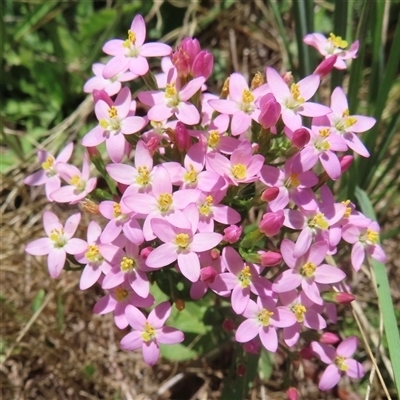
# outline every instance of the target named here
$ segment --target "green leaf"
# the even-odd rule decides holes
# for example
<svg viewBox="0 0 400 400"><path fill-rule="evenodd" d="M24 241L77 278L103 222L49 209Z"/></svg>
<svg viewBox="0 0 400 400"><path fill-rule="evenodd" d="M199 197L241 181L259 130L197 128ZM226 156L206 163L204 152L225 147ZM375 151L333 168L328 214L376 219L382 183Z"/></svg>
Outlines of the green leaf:
<svg viewBox="0 0 400 400"><path fill-rule="evenodd" d="M45 297L45 293L44 289L40 289L37 293L33 300L33 302L32 306L33 312L35 312L39 309L43 302Z"/></svg>
<svg viewBox="0 0 400 400"><path fill-rule="evenodd" d="M274 363L273 361L273 357L272 353L263 348L262 347L259 363L259 368L262 381L263 380L269 380L272 375Z"/></svg>
<svg viewBox="0 0 400 400"><path fill-rule="evenodd" d="M182 361L191 359L197 355L196 351L193 350L189 348L182 344L166 345L160 344L160 347L161 355L166 358L172 361Z"/></svg>

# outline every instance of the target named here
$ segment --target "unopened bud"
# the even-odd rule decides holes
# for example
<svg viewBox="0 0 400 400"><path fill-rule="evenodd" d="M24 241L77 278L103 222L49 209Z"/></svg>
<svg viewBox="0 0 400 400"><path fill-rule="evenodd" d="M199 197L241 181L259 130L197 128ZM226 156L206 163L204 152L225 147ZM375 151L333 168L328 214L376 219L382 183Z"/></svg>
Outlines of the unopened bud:
<svg viewBox="0 0 400 400"><path fill-rule="evenodd" d="M87 147L87 150L90 158L95 157L99 157L100 155L100 154L96 147Z"/></svg>
<svg viewBox="0 0 400 400"><path fill-rule="evenodd" d="M147 258L154 249L150 246L143 248L140 253L141 256L143 260L146 260Z"/></svg>
<svg viewBox="0 0 400 400"><path fill-rule="evenodd" d="M94 89L92 93L93 99L95 104L100 100L102 100L107 103L108 106L110 107L114 104L111 98L104 90L100 90Z"/></svg>
<svg viewBox="0 0 400 400"><path fill-rule="evenodd" d="M339 304L346 304L350 303L355 300L355 296L351 294L344 292L339 292L329 291L327 292L323 292L321 295L322 299L327 302Z"/></svg>
<svg viewBox="0 0 400 400"><path fill-rule="evenodd" d="M224 229L224 235L223 240L224 240L232 244L233 243L237 242L239 240L242 233L242 227L240 226L234 225L230 225L230 226Z"/></svg>
<svg viewBox="0 0 400 400"><path fill-rule="evenodd" d="M310 135L309 131L305 128L301 128L299 129L298 129L293 132L292 141L292 145L299 149L302 149L310 140Z"/></svg>
<svg viewBox="0 0 400 400"><path fill-rule="evenodd" d="M314 353L310 347L307 347L300 350L299 354L301 358L306 360L310 360L314 357Z"/></svg>
<svg viewBox="0 0 400 400"><path fill-rule="evenodd" d="M261 200L268 202L272 201L276 199L279 193L279 188L277 187L271 187L266 189L265 189L263 193L261 195Z"/></svg>
<svg viewBox="0 0 400 400"><path fill-rule="evenodd" d="M341 165L341 170L342 174L346 171L348 170L352 163L354 158L352 155L344 155L346 156L339 157L340 167Z"/></svg>
<svg viewBox="0 0 400 400"><path fill-rule="evenodd" d="M149 141L145 144L147 145L147 149L149 150L151 154L153 154L158 150L159 146L159 139L158 141L157 137L154 136L149 139Z"/></svg>
<svg viewBox="0 0 400 400"><path fill-rule="evenodd" d="M251 82L251 89L253 90L259 87L264 84L264 79L261 73L257 71L253 78Z"/></svg>
<svg viewBox="0 0 400 400"><path fill-rule="evenodd" d="M336 334L329 332L324 332L321 336L319 340L320 343L329 344L335 344L339 342L340 340L340 339Z"/></svg>
<svg viewBox="0 0 400 400"><path fill-rule="evenodd" d="M231 319L225 319L222 324L222 328L227 332L231 332L236 329L236 327L234 321Z"/></svg>
<svg viewBox="0 0 400 400"><path fill-rule="evenodd" d="M209 283L213 283L217 274L217 273L213 267L209 266L205 267L200 270L200 279L202 282Z"/></svg>
<svg viewBox="0 0 400 400"><path fill-rule="evenodd" d="M281 113L281 106L276 100L272 93L268 93L260 99L259 106L260 110L260 114L258 119L261 126L265 129L271 128L271 127L276 125L280 117Z"/></svg>
<svg viewBox="0 0 400 400"><path fill-rule="evenodd" d="M79 202L79 203L82 208L82 210L90 214L96 214L94 215L100 214L99 208L98 204L89 199L85 198L85 199Z"/></svg>
<svg viewBox="0 0 400 400"><path fill-rule="evenodd" d="M241 364L240 363L237 367L237 374L239 377L243 377L246 373L246 369L245 365Z"/></svg>
<svg viewBox="0 0 400 400"><path fill-rule="evenodd" d="M279 210L276 212L269 212L265 214L264 215L262 220L259 224L259 230L265 234L267 236L273 236L277 234L280 230L283 225L283 224L285 217L283 211L284 210Z"/></svg>
<svg viewBox="0 0 400 400"><path fill-rule="evenodd" d="M286 394L288 398L288 400L298 400L299 396L299 394L296 388L292 387L290 387L286 392Z"/></svg>
<svg viewBox="0 0 400 400"><path fill-rule="evenodd" d="M220 257L220 251L217 249L215 248L210 251L210 257L214 260L218 260Z"/></svg>
<svg viewBox="0 0 400 400"><path fill-rule="evenodd" d="M185 304L184 300L180 299L176 299L175 304L176 309L179 311L181 311L185 309Z"/></svg>
<svg viewBox="0 0 400 400"><path fill-rule="evenodd" d="M282 257L280 253L276 252L268 251L267 252L263 251L258 251L259 256L260 254L261 261L261 265L265 267L269 267L277 265L282 261Z"/></svg>
<svg viewBox="0 0 400 400"><path fill-rule="evenodd" d="M212 72L214 64L214 59L213 55L209 52L205 50L202 50L196 57L193 63L192 70L193 77L197 78L201 76L205 78L206 79L208 79Z"/></svg>
<svg viewBox="0 0 400 400"><path fill-rule="evenodd" d="M254 354L258 354L260 352L261 346L260 340L257 337L243 344L243 349L248 353Z"/></svg>
<svg viewBox="0 0 400 400"><path fill-rule="evenodd" d="M180 151L188 150L190 148L191 144L191 139L188 131L184 124L180 121L178 121L175 128L175 142L177 146Z"/></svg>
<svg viewBox="0 0 400 400"><path fill-rule="evenodd" d="M336 64L337 58L338 56L335 54L326 59L323 60L317 67L314 72L314 74L319 75L321 80L322 79L331 72L334 67L335 62Z"/></svg>

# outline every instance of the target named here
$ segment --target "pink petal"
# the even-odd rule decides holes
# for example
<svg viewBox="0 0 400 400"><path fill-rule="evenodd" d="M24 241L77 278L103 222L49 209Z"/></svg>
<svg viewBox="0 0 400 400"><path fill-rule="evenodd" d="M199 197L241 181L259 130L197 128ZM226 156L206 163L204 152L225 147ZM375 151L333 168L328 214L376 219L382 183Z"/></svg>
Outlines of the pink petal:
<svg viewBox="0 0 400 400"><path fill-rule="evenodd" d="M336 267L331 266L326 264L323 264L317 268L314 274L315 281L322 284L327 284L336 283L342 281L346 276L346 274L341 270Z"/></svg>
<svg viewBox="0 0 400 400"><path fill-rule="evenodd" d="M276 330L273 327L270 326L266 327L262 327L260 330L259 334L261 341L263 345L268 351L272 352L276 352L276 351L278 347L278 339Z"/></svg>
<svg viewBox="0 0 400 400"><path fill-rule="evenodd" d="M143 342L142 348L143 358L146 363L151 366L155 365L157 362L159 358L160 354L160 350L158 345L156 341L151 341L149 342Z"/></svg>
<svg viewBox="0 0 400 400"><path fill-rule="evenodd" d="M167 327L163 326L161 330L157 332L157 341L162 344L172 344L181 343L184 339L184 335L181 331L171 327Z"/></svg>
<svg viewBox="0 0 400 400"><path fill-rule="evenodd" d="M34 241L29 243L25 248L25 251L29 254L37 256L40 256L49 254L53 248L54 248L53 243L47 236L46 238L42 238L34 240Z"/></svg>
<svg viewBox="0 0 400 400"><path fill-rule="evenodd" d="M177 260L178 256L177 251L177 245L170 243L164 243L152 251L146 260L146 265L150 268L160 268L169 264Z"/></svg>
<svg viewBox="0 0 400 400"><path fill-rule="evenodd" d="M151 311L148 317L148 323L154 327L155 329L159 329L164 325L166 321L169 317L171 313L171 304L168 300L164 302L160 303L155 309Z"/></svg>
<svg viewBox="0 0 400 400"><path fill-rule="evenodd" d="M251 340L257 336L259 330L259 326L256 320L251 318L244 321L240 324L236 332L235 336L235 340L240 343L245 343Z"/></svg>
<svg viewBox="0 0 400 400"><path fill-rule="evenodd" d="M115 307L118 302L109 294L108 294L99 299L93 309L93 313L101 315L114 311Z"/></svg>
<svg viewBox="0 0 400 400"><path fill-rule="evenodd" d="M119 74L125 72L128 68L129 63L129 59L127 58L123 55L118 55L114 57L113 57L106 65L103 71L103 77L106 79L110 79Z"/></svg>
<svg viewBox="0 0 400 400"><path fill-rule="evenodd" d="M357 271L360 269L365 257L365 250L363 245L359 242L355 243L352 249L351 256L351 260L353 268Z"/></svg>
<svg viewBox="0 0 400 400"><path fill-rule="evenodd" d="M290 270L285 271L276 278L272 286L273 291L278 293L285 292L292 290L296 288L301 284L302 280L301 276L296 272L294 270L290 269Z"/></svg>
<svg viewBox="0 0 400 400"><path fill-rule="evenodd" d="M177 256L179 268L184 276L192 282L198 281L200 276L200 263L197 255L193 252L186 253L181 253Z"/></svg>
<svg viewBox="0 0 400 400"><path fill-rule="evenodd" d="M135 45L138 46L142 46L145 40L146 34L146 25L143 17L139 14L137 14L132 21L130 29L135 35L136 36L136 40Z"/></svg>
<svg viewBox="0 0 400 400"><path fill-rule="evenodd" d="M188 125L194 125L200 122L200 115L197 109L193 104L181 102L175 112L176 117L182 122Z"/></svg>
<svg viewBox="0 0 400 400"><path fill-rule="evenodd" d="M52 249L49 254L48 257L48 269L51 277L55 279L56 278L58 278L61 273L61 272L64 267L66 258L66 254L65 250L61 248L62 249Z"/></svg>
<svg viewBox="0 0 400 400"><path fill-rule="evenodd" d="M128 65L129 70L134 74L139 76L143 76L147 73L149 69L149 65L147 59L141 55L138 56L130 59Z"/></svg>
<svg viewBox="0 0 400 400"><path fill-rule="evenodd" d="M339 356L348 358L352 356L355 352L356 351L358 346L359 340L357 336L352 336L347 338L340 343L337 348L337 353Z"/></svg>
<svg viewBox="0 0 400 400"><path fill-rule="evenodd" d="M124 336L120 342L120 346L122 350L129 351L133 351L138 349L142 346L143 342L143 338L141 336L142 332L137 331L133 331Z"/></svg>
<svg viewBox="0 0 400 400"><path fill-rule="evenodd" d="M140 55L144 57L152 57L169 56L172 51L171 47L169 45L162 43L157 43L153 42L155 43L147 43L142 46L140 51Z"/></svg>
<svg viewBox="0 0 400 400"><path fill-rule="evenodd" d="M191 244L190 245L190 249L195 252L200 252L212 249L212 248L217 246L221 241L223 236L221 234L213 232L205 232L203 233L198 233L194 236Z"/></svg>
<svg viewBox="0 0 400 400"><path fill-rule="evenodd" d="M95 267L95 268L89 264L83 269L82 273L79 286L81 290L85 290L89 288L95 284L98 280L101 274L101 268L99 267Z"/></svg>
<svg viewBox="0 0 400 400"><path fill-rule="evenodd" d="M173 109L163 104L159 104L152 107L148 112L148 118L152 121L163 121L169 119L173 114Z"/></svg>
<svg viewBox="0 0 400 400"><path fill-rule="evenodd" d="M143 331L144 329L145 324L147 320L143 314L139 309L132 305L128 305L125 311L126 317L129 323L132 328L139 331Z"/></svg>
<svg viewBox="0 0 400 400"><path fill-rule="evenodd" d="M353 359L349 359L345 361L345 363L349 368L346 372L347 375L352 378L358 379L362 378L365 374L365 372L363 366L357 361Z"/></svg>
<svg viewBox="0 0 400 400"><path fill-rule="evenodd" d="M340 372L337 367L333 364L330 364L326 369L321 377L320 381L318 386L320 390L325 391L326 391L336 386L339 381L341 376Z"/></svg>

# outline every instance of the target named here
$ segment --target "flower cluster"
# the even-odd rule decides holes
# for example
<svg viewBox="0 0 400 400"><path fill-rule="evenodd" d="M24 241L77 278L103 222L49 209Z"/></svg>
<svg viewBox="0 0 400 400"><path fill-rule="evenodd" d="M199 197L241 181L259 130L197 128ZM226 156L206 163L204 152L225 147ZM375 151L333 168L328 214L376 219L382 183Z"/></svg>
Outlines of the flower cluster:
<svg viewBox="0 0 400 400"><path fill-rule="evenodd" d="M113 313L117 328L133 328L120 342L124 350L142 349L144 360L151 366L157 362L160 352L159 344L175 344L185 340L182 332L164 325L171 312L171 302L155 304L151 282L157 282L160 271L168 271L189 286L191 300L196 301L210 291L231 304L237 327L234 338L249 351L257 351L261 345L270 352L276 352L279 345L297 351L306 345L302 332L314 329L318 338L329 322L336 322L336 303L355 299L346 292L345 271L326 262L346 242L352 245L351 264L356 271L360 269L366 254L384 263L385 255L379 244L379 226L361 214L349 200L337 201L326 183L340 178L353 160L346 152L349 148L365 158L369 154L357 135L374 126L374 118L350 114L344 91L339 87L333 91L329 106L310 101L318 89L322 78L334 67L344 68L346 59L355 57L358 43L345 52L346 43L332 34L327 40L317 33L304 39L334 63L321 65L314 74L294 82L289 74L281 75L271 67L257 74L249 84L241 73L235 72L227 79L219 96L209 92L206 83L213 69L213 55L202 48L196 39L185 38L175 51L163 43L145 43L146 29L143 18L138 14L133 20L126 40L110 40L102 49L111 57L106 65L94 64L94 76L85 85L84 90L93 94L98 124L82 138L82 145L86 147L82 171L68 163L74 145L68 144L56 158L43 151L38 151L42 169L24 180L27 185L45 185L48 201L81 205L86 217L97 216L87 225L87 239L73 238L81 218L81 213L73 214L63 225L51 210L44 213L43 222L47 237L27 244L26 251L34 255L47 255L50 276L57 278L66 264L73 262L81 267L80 289L85 290L98 283L106 292L93 309L96 314ZM348 337L336 349L316 340L308 347L329 365L320 382L321 391L337 385L342 371L353 377L362 377L362 365L347 357L354 353L357 341ZM90 160L108 184L108 191L96 188L97 179L90 176ZM141 78L150 90L142 90L134 100L128 83ZM146 58L162 56L162 73L154 75ZM258 224L248 216L251 209L261 212ZM171 292L170 297L181 310L185 304ZM136 115L137 104L148 111L146 115Z"/></svg>

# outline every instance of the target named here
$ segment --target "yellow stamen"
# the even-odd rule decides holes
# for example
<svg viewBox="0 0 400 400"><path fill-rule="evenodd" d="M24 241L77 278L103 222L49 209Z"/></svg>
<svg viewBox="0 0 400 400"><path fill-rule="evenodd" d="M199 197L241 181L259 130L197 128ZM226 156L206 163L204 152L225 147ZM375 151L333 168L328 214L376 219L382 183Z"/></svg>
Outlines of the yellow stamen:
<svg viewBox="0 0 400 400"><path fill-rule="evenodd" d="M328 221L324 218L324 214L322 213L318 213L317 215L313 217L313 219L309 221L308 225L312 228L317 227L321 229L326 229L330 226L329 225Z"/></svg>
<svg viewBox="0 0 400 400"><path fill-rule="evenodd" d="M176 96L177 92L175 87L176 83L174 82L170 84L167 83L165 93L165 97L168 98L174 98L172 97Z"/></svg>
<svg viewBox="0 0 400 400"><path fill-rule="evenodd" d="M120 262L120 267L121 271L126 273L131 271L135 268L136 264L136 262L134 259L127 257L123 257L121 263Z"/></svg>
<svg viewBox="0 0 400 400"><path fill-rule="evenodd" d="M86 185L84 181L82 181L80 177L78 175L74 175L70 180L69 183L74 186L80 191L82 191L84 190Z"/></svg>
<svg viewBox="0 0 400 400"><path fill-rule="evenodd" d="M261 73L257 71L251 82L251 89L253 90L257 88L263 84L264 84L264 79Z"/></svg>
<svg viewBox="0 0 400 400"><path fill-rule="evenodd" d="M379 238L379 233L368 228L367 231L366 235L367 239L370 243L374 245L378 242Z"/></svg>
<svg viewBox="0 0 400 400"><path fill-rule="evenodd" d="M237 179L243 179L246 177L246 173L247 169L246 166L240 163L236 164L232 167L232 172L233 176Z"/></svg>
<svg viewBox="0 0 400 400"><path fill-rule="evenodd" d="M336 356L336 357L334 362L337 367L342 371L347 371L349 369L348 365L345 364L346 357Z"/></svg>
<svg viewBox="0 0 400 400"><path fill-rule="evenodd" d="M344 118L349 116L350 114L349 113L349 109L345 109L342 114L343 119Z"/></svg>
<svg viewBox="0 0 400 400"><path fill-rule="evenodd" d="M316 265L315 264L311 262L306 262L301 268L301 272L300 272L302 276L307 277L309 278L313 276L316 269Z"/></svg>
<svg viewBox="0 0 400 400"><path fill-rule="evenodd" d="M102 261L103 259L103 258L100 253L98 247L95 245L90 245L88 246L88 250L85 254L85 257L92 263L96 263Z"/></svg>
<svg viewBox="0 0 400 400"><path fill-rule="evenodd" d="M208 217L211 211L210 206L211 206L213 201L213 197L210 195L206 197L206 201L199 207L199 212L203 215Z"/></svg>
<svg viewBox="0 0 400 400"><path fill-rule="evenodd" d="M136 42L136 35L133 31L129 30L128 31L128 40L133 44L137 43Z"/></svg>
<svg viewBox="0 0 400 400"><path fill-rule="evenodd" d="M230 78L228 77L224 82L221 92L221 98L227 98L227 97L229 94L229 86Z"/></svg>
<svg viewBox="0 0 400 400"><path fill-rule="evenodd" d="M181 249L186 249L189 244L189 235L185 233L180 233L176 235L175 242Z"/></svg>
<svg viewBox="0 0 400 400"><path fill-rule="evenodd" d="M189 166L189 170L188 172L184 174L184 179L186 183L192 184L196 182L197 180L197 173L194 169L194 167L191 163Z"/></svg>
<svg viewBox="0 0 400 400"><path fill-rule="evenodd" d="M109 124L107 120L103 119L102 118L99 122L99 124L103 129L107 129L109 126Z"/></svg>
<svg viewBox="0 0 400 400"><path fill-rule="evenodd" d="M44 170L48 170L52 168L54 164L55 159L51 156L48 156L45 162L44 161L41 165Z"/></svg>
<svg viewBox="0 0 400 400"><path fill-rule="evenodd" d="M330 42L335 46L333 47L345 49L348 45L348 42L344 40L339 36L335 36L333 33L330 33L330 37L326 40Z"/></svg>
<svg viewBox="0 0 400 400"><path fill-rule="evenodd" d="M115 291L116 300L119 302L123 301L124 300L128 297L128 291L122 288L117 288Z"/></svg>
<svg viewBox="0 0 400 400"><path fill-rule="evenodd" d="M150 173L147 167L145 166L139 166L138 169L139 176L136 178L136 182L140 185L143 186L148 185L150 181L150 177L149 175Z"/></svg>
<svg viewBox="0 0 400 400"><path fill-rule="evenodd" d="M242 287L244 288L248 287L251 282L251 271L249 266L245 266L239 275L238 278L241 283Z"/></svg>
<svg viewBox="0 0 400 400"><path fill-rule="evenodd" d="M258 321L262 323L263 326L269 326L270 322L270 317L274 315L274 313L266 309L263 309L262 311L258 313L258 318L257 316Z"/></svg>
<svg viewBox="0 0 400 400"><path fill-rule="evenodd" d="M346 206L346 211L345 212L343 217L345 218L349 218L351 214L352 210L351 207L347 207L350 203L350 200L345 200L347 201L343 201L342 204Z"/></svg>
<svg viewBox="0 0 400 400"><path fill-rule="evenodd" d="M121 214L121 209L120 204L117 204L117 203L113 205L113 216L114 218L118 218Z"/></svg>
<svg viewBox="0 0 400 400"><path fill-rule="evenodd" d="M304 314L305 314L307 310L306 307L300 304L295 304L291 309L294 313L298 322L301 323L304 321Z"/></svg>
<svg viewBox="0 0 400 400"><path fill-rule="evenodd" d="M143 340L147 342L155 338L156 332L155 333L155 328L147 322L145 324L145 329L141 336L142 336Z"/></svg>
<svg viewBox="0 0 400 400"><path fill-rule="evenodd" d="M249 89L244 89L242 95L242 101L247 104L250 103L254 102L254 96Z"/></svg>
<svg viewBox="0 0 400 400"><path fill-rule="evenodd" d="M330 134L330 128L324 128L319 130L319 136L323 138L325 138L329 136Z"/></svg>
<svg viewBox="0 0 400 400"><path fill-rule="evenodd" d="M298 174L296 173L291 173L290 178L290 185L296 187L298 187L300 184L300 182L298 178Z"/></svg>
<svg viewBox="0 0 400 400"><path fill-rule="evenodd" d="M164 212L169 210L169 209L172 204L173 200L172 195L168 193L163 193L165 194L160 194L158 199L159 207L160 211Z"/></svg>
<svg viewBox="0 0 400 400"><path fill-rule="evenodd" d="M344 123L347 128L351 127L352 126L357 123L357 118L354 117L354 116L351 116L347 117Z"/></svg>
<svg viewBox="0 0 400 400"><path fill-rule="evenodd" d="M112 119L117 117L118 116L118 112L115 106L113 106L108 110L109 118L111 118Z"/></svg>
<svg viewBox="0 0 400 400"><path fill-rule="evenodd" d="M220 136L218 131L217 130L213 130L209 132L208 145L213 148L217 146L220 141Z"/></svg>
<svg viewBox="0 0 400 400"><path fill-rule="evenodd" d="M300 88L298 84L293 83L290 89L294 99L296 102L301 104L305 102L304 98L302 96L301 98Z"/></svg>
<svg viewBox="0 0 400 400"><path fill-rule="evenodd" d="M64 247L67 242L67 240L64 235L64 230L61 228L60 230L56 229L51 230L49 237L53 243L55 248L60 248Z"/></svg>

